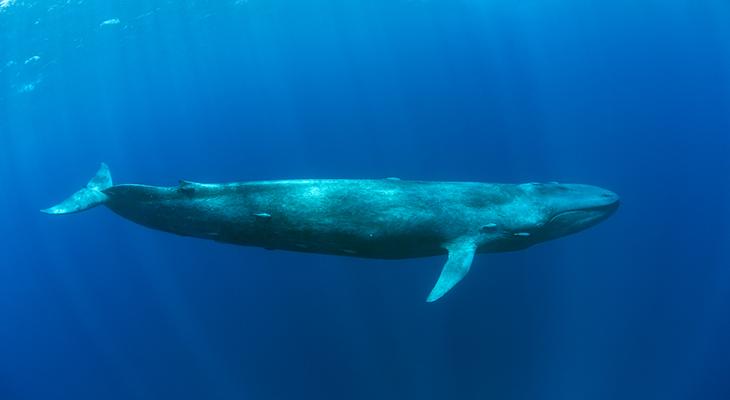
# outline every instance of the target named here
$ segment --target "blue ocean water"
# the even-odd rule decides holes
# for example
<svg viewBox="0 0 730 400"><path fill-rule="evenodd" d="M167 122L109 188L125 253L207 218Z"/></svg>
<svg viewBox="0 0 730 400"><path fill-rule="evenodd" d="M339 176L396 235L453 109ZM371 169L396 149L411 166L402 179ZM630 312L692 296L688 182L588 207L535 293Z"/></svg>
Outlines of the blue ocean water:
<svg viewBox="0 0 730 400"><path fill-rule="evenodd" d="M75 1L0 0L0 266L0 399L730 399L730 4L723 0L612 1L384 0ZM438 303L424 303L445 259L383 261L270 251L179 237L137 226L101 208L62 218L38 213L86 183L102 160L108 163L117 183L175 184L179 178L208 182L312 177L459 180L494 182L558 181L598 184L622 195L622 208L609 220L585 232L514 253L478 255L468 277Z"/></svg>

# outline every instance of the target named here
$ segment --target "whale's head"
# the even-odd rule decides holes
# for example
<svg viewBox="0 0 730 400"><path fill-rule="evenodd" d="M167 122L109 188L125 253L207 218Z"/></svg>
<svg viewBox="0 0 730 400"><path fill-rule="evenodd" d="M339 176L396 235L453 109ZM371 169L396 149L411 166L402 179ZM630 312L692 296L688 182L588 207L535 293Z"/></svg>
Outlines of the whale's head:
<svg viewBox="0 0 730 400"><path fill-rule="evenodd" d="M596 186L577 184L548 184L543 188L548 219L542 227L543 234L547 235L549 239L555 238L578 232L595 225L612 215L617 209L620 203L619 196L613 192Z"/></svg>
<svg viewBox="0 0 730 400"><path fill-rule="evenodd" d="M537 183L517 184L520 193L511 205L514 225L510 227L515 241L515 245L521 247L518 243L522 242L526 246L536 243L557 238L581 231L597 224L606 219L616 211L619 206L619 196L611 191L595 186L579 184Z"/></svg>

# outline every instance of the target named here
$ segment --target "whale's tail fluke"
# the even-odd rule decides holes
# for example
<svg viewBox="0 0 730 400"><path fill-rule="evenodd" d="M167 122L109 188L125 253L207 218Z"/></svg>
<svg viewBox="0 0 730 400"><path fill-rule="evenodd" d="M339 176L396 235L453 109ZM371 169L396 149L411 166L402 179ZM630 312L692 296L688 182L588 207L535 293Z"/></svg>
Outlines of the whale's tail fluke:
<svg viewBox="0 0 730 400"><path fill-rule="evenodd" d="M103 191L113 185L111 175L108 166L103 162L96 174L88 183L86 187L81 189L62 202L54 206L40 211L49 214L67 214L79 212L89 209L106 202L108 197Z"/></svg>

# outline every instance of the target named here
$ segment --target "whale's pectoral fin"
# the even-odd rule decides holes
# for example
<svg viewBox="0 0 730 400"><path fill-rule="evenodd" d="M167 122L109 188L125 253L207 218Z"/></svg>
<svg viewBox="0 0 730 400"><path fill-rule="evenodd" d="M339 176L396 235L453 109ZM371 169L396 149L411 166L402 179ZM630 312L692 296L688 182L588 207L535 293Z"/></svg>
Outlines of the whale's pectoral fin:
<svg viewBox="0 0 730 400"><path fill-rule="evenodd" d="M472 263L477 245L472 241L455 242L447 246L448 254L448 259L442 270L441 274L436 284L427 298L427 302L432 302L438 300L459 282L468 272Z"/></svg>
<svg viewBox="0 0 730 400"><path fill-rule="evenodd" d="M88 183L86 187L79 190L62 202L52 207L40 211L49 214L68 214L83 211L104 203L109 197L102 191L112 186L112 178L108 166L103 162L96 174Z"/></svg>

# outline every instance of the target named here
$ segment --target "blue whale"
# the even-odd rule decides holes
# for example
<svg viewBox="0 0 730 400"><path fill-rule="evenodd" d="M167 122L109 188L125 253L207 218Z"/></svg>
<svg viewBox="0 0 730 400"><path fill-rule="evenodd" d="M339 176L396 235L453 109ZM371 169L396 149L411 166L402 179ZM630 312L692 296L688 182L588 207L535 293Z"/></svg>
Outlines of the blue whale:
<svg viewBox="0 0 730 400"><path fill-rule="evenodd" d="M295 251L380 259L399 259L445 255L449 256L436 283L426 300L430 302L439 299L468 273L475 253L503 252L523 249L535 244L584 230L608 218L619 207L619 197L613 192L591 185L548 183L503 184L490 183L409 181L392 178L368 180L328 179L287 180L210 184L181 181L178 186L165 187L131 184L113 185L108 167L104 163L86 186L61 203L42 211L49 214L67 214L83 211L102 204L121 216L142 225L167 232L240 245Z"/></svg>

